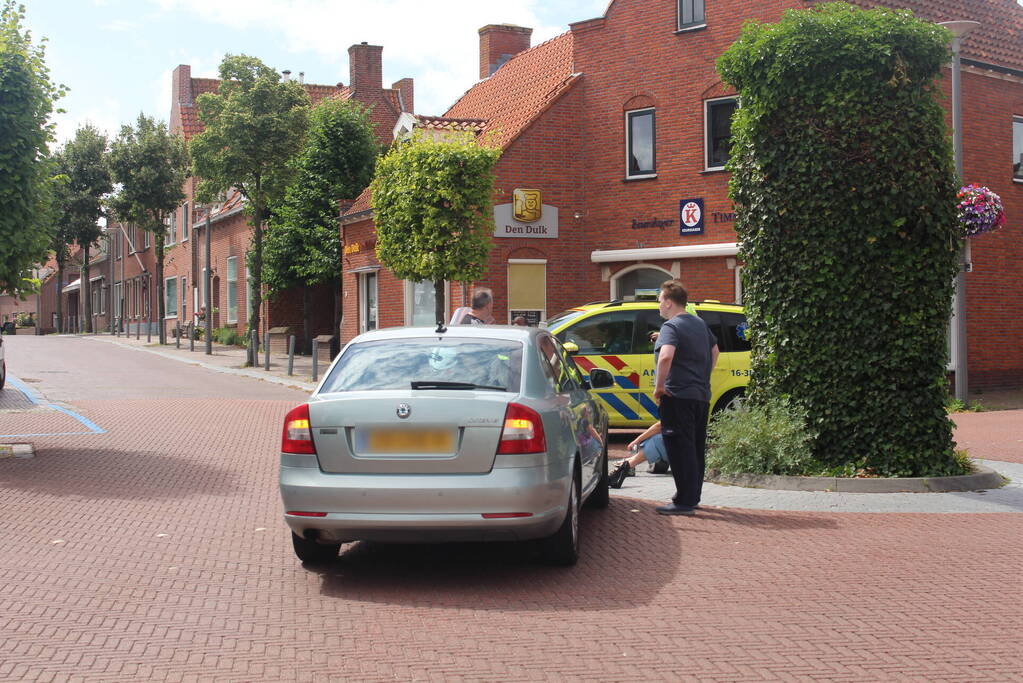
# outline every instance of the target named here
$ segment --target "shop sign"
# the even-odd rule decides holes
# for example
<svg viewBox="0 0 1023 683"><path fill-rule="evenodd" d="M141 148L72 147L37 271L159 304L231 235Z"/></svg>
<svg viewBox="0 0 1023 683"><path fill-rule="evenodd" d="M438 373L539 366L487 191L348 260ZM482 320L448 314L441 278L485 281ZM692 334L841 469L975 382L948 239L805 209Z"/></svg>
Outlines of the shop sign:
<svg viewBox="0 0 1023 683"><path fill-rule="evenodd" d="M370 239L359 242L354 242L343 245L343 255L347 256L374 249L377 243L377 239Z"/></svg>
<svg viewBox="0 0 1023 683"><path fill-rule="evenodd" d="M636 219L632 219L631 229L643 229L658 228L663 231L666 228L672 227L675 223L675 219L665 219L663 220L655 218L645 221L637 221Z"/></svg>
<svg viewBox="0 0 1023 683"><path fill-rule="evenodd" d="M703 234L704 228L703 198L693 198L680 200L679 207L680 222L679 231L679 235L694 235Z"/></svg>
<svg viewBox="0 0 1023 683"><path fill-rule="evenodd" d="M543 238L558 238L558 208L542 203L541 191L536 189L520 189L513 190L513 203L495 205L494 210L495 230L494 237Z"/></svg>
<svg viewBox="0 0 1023 683"><path fill-rule="evenodd" d="M734 222L735 218L735 212L711 212L713 223L729 223Z"/></svg>

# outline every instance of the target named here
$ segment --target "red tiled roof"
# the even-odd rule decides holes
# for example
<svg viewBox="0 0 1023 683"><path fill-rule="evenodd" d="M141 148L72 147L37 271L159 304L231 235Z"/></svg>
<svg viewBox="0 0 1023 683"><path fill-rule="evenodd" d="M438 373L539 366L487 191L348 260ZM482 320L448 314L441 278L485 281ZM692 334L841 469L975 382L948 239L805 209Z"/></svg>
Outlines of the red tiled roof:
<svg viewBox="0 0 1023 683"><path fill-rule="evenodd" d="M573 37L570 31L524 51L513 57L488 78L479 82L463 95L444 115L449 118L486 120L483 135L493 132L495 144L503 148L510 143L561 95L573 83Z"/></svg>
<svg viewBox="0 0 1023 683"><path fill-rule="evenodd" d="M909 9L917 17L935 22L962 20L978 21L982 25L962 40L962 58L1023 71L1023 7L1014 0L849 0L854 4L863 7L884 7L894 9Z"/></svg>

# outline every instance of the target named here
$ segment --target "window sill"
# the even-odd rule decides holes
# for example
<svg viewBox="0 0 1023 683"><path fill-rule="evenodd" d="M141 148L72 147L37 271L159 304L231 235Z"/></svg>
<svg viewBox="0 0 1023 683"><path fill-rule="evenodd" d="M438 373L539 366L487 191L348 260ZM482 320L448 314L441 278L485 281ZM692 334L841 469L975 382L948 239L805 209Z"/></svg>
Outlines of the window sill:
<svg viewBox="0 0 1023 683"><path fill-rule="evenodd" d="M657 178L657 174L651 174L632 176L627 176L623 178L622 182L634 182L648 180L652 180Z"/></svg>
<svg viewBox="0 0 1023 683"><path fill-rule="evenodd" d="M164 320L176 320L178 316L177 315L176 313L172 315L165 315Z"/></svg>
<svg viewBox="0 0 1023 683"><path fill-rule="evenodd" d="M706 168L701 171L701 174L708 174L725 172L728 170L724 167L713 167L709 168Z"/></svg>
<svg viewBox="0 0 1023 683"><path fill-rule="evenodd" d="M1019 184L1023 184L1023 178L1019 178L1015 177L1013 178L1013 182Z"/></svg>
<svg viewBox="0 0 1023 683"><path fill-rule="evenodd" d="M707 23L701 23L703 24L690 25L678 28L674 33L676 35L692 32L700 30L707 28Z"/></svg>

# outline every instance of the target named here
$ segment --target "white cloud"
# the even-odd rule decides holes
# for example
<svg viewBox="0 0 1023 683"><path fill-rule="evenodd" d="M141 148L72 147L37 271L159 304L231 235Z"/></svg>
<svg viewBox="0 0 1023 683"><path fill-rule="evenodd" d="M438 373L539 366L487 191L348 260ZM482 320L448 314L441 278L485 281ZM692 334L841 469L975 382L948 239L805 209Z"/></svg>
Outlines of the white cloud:
<svg viewBox="0 0 1023 683"><path fill-rule="evenodd" d="M87 109L55 115L57 145L61 144L73 138L77 129L86 124L91 124L110 138L114 137L119 132L121 124L125 119L119 101L113 98L107 97L92 101L95 103Z"/></svg>

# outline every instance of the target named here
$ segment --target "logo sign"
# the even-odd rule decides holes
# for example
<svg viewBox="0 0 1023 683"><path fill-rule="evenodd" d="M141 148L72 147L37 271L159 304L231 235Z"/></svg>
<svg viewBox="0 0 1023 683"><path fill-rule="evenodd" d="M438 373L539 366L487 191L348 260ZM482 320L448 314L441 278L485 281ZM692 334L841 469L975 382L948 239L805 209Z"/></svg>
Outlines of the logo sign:
<svg viewBox="0 0 1023 683"><path fill-rule="evenodd" d="M532 223L540 220L543 214L542 207L541 192L537 189L515 189L513 192L513 216L516 221L524 223Z"/></svg>
<svg viewBox="0 0 1023 683"><path fill-rule="evenodd" d="M398 418L405 419L409 417L411 413L411 409L408 403L400 403L397 408L396 413Z"/></svg>
<svg viewBox="0 0 1023 683"><path fill-rule="evenodd" d="M679 211L680 219L679 234L684 235L703 234L704 228L704 219L703 202L702 198L680 200Z"/></svg>

